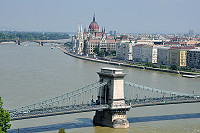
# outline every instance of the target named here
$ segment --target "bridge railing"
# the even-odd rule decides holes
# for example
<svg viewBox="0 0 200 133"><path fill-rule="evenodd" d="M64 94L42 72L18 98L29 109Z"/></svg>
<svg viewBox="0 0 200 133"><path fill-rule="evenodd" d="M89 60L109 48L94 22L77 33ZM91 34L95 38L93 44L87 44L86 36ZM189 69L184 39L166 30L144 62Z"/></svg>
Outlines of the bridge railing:
<svg viewBox="0 0 200 133"><path fill-rule="evenodd" d="M71 92L49 99L39 102L29 105L18 108L17 109L9 110L8 111L11 115L11 117L34 114L47 113L54 112L58 112L64 110L73 110L77 108L77 107L84 108L88 108L97 105L98 100L99 88L106 85L107 83L108 82L102 83L101 83L97 81L97 82Z"/></svg>
<svg viewBox="0 0 200 133"><path fill-rule="evenodd" d="M69 92L56 97L52 98L39 102L18 108L17 109L9 110L8 111L10 114L12 119L15 119L40 116L57 114L89 111L105 109L111 109L118 111L119 109L124 110L129 110L131 105L139 105L163 103L187 101L200 101L200 96L198 95L188 94L176 92L166 91L152 88L125 81L125 103L121 103L113 105L102 104L101 99L101 93L99 93L104 86L107 85L107 81L102 83L98 81L94 83L81 88L74 91Z"/></svg>
<svg viewBox="0 0 200 133"><path fill-rule="evenodd" d="M182 93L178 92L167 91L153 88L141 85L140 85L126 81L124 82L125 86L125 98L126 104L131 105L143 104L156 103L166 103L186 101L196 101L200 100L200 96L199 95L189 94Z"/></svg>

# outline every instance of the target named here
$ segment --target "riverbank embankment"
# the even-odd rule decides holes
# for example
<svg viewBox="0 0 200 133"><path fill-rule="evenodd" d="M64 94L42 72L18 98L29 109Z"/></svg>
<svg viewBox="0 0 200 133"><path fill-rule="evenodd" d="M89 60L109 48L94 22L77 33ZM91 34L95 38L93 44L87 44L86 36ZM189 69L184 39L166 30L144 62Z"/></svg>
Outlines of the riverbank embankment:
<svg viewBox="0 0 200 133"><path fill-rule="evenodd" d="M77 55L72 53L64 47L58 46L57 48L64 52L66 54L73 57L85 60L90 61L101 63L115 65L127 67L129 67L141 69L150 70L163 72L174 73L178 74L193 75L199 75L199 73L191 72L180 71L174 70L165 69L155 68L142 66L129 64L124 63L124 62L108 60L103 60L96 58L92 58L90 57Z"/></svg>

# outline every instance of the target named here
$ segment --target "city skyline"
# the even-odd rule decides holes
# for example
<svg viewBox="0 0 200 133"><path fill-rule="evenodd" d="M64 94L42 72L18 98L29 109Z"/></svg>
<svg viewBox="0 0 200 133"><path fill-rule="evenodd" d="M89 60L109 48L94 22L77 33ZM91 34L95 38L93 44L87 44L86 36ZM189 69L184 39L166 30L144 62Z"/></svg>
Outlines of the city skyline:
<svg viewBox="0 0 200 133"><path fill-rule="evenodd" d="M100 27L100 28L105 27L107 32L111 30L114 30L121 33L186 33L190 30L192 30L196 33L200 33L199 18L198 17L200 10L197 5L200 5L200 1L196 0L143 0L137 1L133 0L117 1L112 0L108 1L104 0L100 1L94 0L85 0L84 2L80 0L71 1L65 0L61 0L57 1L53 0L20 0L16 1L12 0L5 1L1 0L0 13L1 18L0 29L21 30L25 31L66 32L76 32L78 23L82 23L83 27L84 28L88 29L88 26L91 21L95 12L96 20Z"/></svg>

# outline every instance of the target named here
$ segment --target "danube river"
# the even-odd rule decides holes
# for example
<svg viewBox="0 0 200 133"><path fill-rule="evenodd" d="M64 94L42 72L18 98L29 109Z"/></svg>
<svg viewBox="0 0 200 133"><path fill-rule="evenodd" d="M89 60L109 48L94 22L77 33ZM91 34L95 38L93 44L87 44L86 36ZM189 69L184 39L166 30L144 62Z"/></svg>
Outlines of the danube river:
<svg viewBox="0 0 200 133"><path fill-rule="evenodd" d="M154 88L179 92L200 94L200 79L190 79L184 78L180 75L176 74L130 68L97 63L78 59L68 56L58 49L56 48L51 49L51 44L46 44L42 47L35 43L27 43L27 45L22 43L19 47L14 44L5 43L7 44L0 44L0 95L4 103L4 109L11 109L43 100L77 89L94 82L98 80L98 76L96 72L100 70L101 67L115 67L122 68L127 75L125 80ZM60 128L65 128L65 132L78 133L105 133L109 132L118 133L142 133L146 132L159 133L159 132L166 133L172 132L181 133L200 133L200 103L191 103L189 104L170 105L149 107L133 108L127 114L130 124L130 128L126 129L114 129L106 127L93 127L92 120L95 112L80 113L31 119L15 121L11 121L12 127L7 133L16 133L17 131L26 133L33 132L57 133Z"/></svg>

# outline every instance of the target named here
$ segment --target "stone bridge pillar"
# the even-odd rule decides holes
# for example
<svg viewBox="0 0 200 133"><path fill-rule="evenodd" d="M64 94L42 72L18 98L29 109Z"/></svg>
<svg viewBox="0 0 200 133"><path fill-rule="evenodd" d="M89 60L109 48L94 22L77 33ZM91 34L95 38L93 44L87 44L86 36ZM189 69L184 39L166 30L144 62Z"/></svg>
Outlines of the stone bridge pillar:
<svg viewBox="0 0 200 133"><path fill-rule="evenodd" d="M100 82L107 82L107 85L103 87L101 87L99 93L98 100L100 104L108 104L110 109L101 111L101 110L96 111L96 113L93 119L93 124L96 126L106 126L116 128L127 128L129 127L129 123L127 119L126 112L130 110L130 106L127 106L125 103L124 92L124 78L126 74L124 73L123 73L122 69L112 68L103 68L102 67L101 72L97 72L100 78Z"/></svg>

